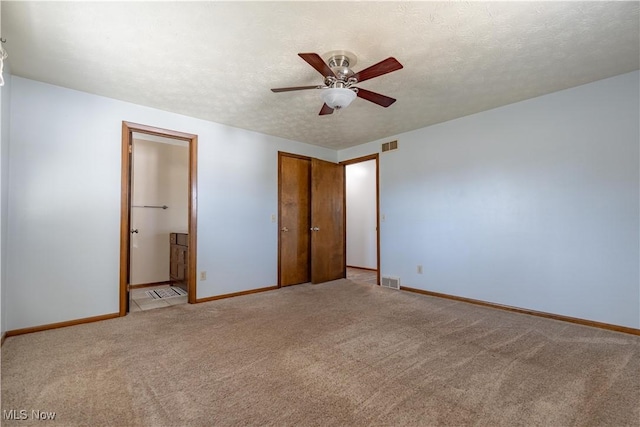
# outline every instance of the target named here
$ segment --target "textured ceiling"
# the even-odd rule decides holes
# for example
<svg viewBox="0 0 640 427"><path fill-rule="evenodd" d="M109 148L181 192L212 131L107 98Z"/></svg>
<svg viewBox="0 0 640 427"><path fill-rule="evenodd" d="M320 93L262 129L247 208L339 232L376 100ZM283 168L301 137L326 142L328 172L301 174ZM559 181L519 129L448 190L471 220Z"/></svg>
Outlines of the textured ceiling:
<svg viewBox="0 0 640 427"><path fill-rule="evenodd" d="M36 80L334 149L344 148L596 80L640 69L639 2L192 2L3 2L2 6L2 34L13 74ZM359 98L338 114L318 116L322 103L318 90L272 93L269 88L322 84L322 77L296 54L300 52L325 53L340 48L357 54L356 72L392 55L404 65L404 69L362 83L358 86L396 98L397 102L386 109Z"/></svg>

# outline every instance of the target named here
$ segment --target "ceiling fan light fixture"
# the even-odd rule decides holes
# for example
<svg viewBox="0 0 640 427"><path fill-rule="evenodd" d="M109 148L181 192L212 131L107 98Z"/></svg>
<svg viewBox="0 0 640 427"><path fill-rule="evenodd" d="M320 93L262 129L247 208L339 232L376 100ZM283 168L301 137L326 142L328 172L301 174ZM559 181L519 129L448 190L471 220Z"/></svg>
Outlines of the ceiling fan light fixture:
<svg viewBox="0 0 640 427"><path fill-rule="evenodd" d="M344 108L348 107L352 101L356 98L356 94L353 90L345 88L328 88L321 91L321 96L325 104L327 104L330 108L338 110Z"/></svg>

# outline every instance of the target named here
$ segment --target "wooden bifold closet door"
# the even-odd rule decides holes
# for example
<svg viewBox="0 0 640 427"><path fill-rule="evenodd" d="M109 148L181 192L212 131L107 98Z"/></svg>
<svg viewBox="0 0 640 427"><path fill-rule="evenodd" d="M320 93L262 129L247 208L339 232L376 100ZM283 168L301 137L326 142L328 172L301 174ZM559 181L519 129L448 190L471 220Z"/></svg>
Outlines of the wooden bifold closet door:
<svg viewBox="0 0 640 427"><path fill-rule="evenodd" d="M279 154L279 285L285 286L309 282L320 283L345 277L345 227L344 166L326 161L283 153Z"/></svg>
<svg viewBox="0 0 640 427"><path fill-rule="evenodd" d="M310 227L310 207L311 163L310 159L293 157L280 154L279 159L279 269L280 273L279 284L285 286L308 282L310 278L311 242Z"/></svg>

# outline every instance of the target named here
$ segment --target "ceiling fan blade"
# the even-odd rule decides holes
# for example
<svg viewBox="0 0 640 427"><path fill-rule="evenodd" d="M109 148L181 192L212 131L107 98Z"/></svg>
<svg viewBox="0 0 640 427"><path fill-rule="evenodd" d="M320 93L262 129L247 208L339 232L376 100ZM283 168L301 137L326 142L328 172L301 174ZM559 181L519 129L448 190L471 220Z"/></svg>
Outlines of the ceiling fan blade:
<svg viewBox="0 0 640 427"><path fill-rule="evenodd" d="M366 89L358 88L357 96L386 108L393 104L396 100L396 99L367 90Z"/></svg>
<svg viewBox="0 0 640 427"><path fill-rule="evenodd" d="M358 82L360 82L376 77L398 70L404 68L394 57L390 57L355 74L353 77L357 79Z"/></svg>
<svg viewBox="0 0 640 427"><path fill-rule="evenodd" d="M276 88L272 88L271 91L277 93L281 92L294 91L301 90L314 89L318 89L323 87L321 86L316 85L314 86L304 86L294 87Z"/></svg>
<svg viewBox="0 0 640 427"><path fill-rule="evenodd" d="M336 77L334 73L328 65L318 54L314 53L299 53L298 55L304 60L308 63L321 74L325 77L330 76Z"/></svg>
<svg viewBox="0 0 640 427"><path fill-rule="evenodd" d="M320 115L325 115L332 114L334 110L325 103L322 108L319 114Z"/></svg>

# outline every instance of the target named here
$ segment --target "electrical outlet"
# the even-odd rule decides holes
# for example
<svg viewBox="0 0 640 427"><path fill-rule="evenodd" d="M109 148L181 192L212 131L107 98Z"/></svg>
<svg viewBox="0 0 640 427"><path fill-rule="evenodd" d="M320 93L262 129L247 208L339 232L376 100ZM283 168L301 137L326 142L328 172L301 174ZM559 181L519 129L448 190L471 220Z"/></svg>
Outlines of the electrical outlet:
<svg viewBox="0 0 640 427"><path fill-rule="evenodd" d="M423 274L423 267L422 265L418 265L417 268L417 273L419 274Z"/></svg>
<svg viewBox="0 0 640 427"><path fill-rule="evenodd" d="M276 214L272 214L271 217L271 222L274 223L276 222Z"/></svg>
<svg viewBox="0 0 640 427"><path fill-rule="evenodd" d="M202 281L206 280L206 271L201 271L200 274L200 280Z"/></svg>
<svg viewBox="0 0 640 427"><path fill-rule="evenodd" d="M386 221L386 215L384 214L381 215L381 220L382 222Z"/></svg>

